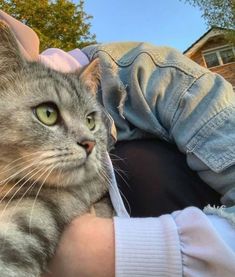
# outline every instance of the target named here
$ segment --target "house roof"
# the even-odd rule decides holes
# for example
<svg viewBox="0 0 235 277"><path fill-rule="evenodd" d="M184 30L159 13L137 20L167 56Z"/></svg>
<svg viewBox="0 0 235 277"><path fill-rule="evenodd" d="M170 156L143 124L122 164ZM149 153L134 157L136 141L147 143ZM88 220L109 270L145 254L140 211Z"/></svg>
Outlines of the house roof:
<svg viewBox="0 0 235 277"><path fill-rule="evenodd" d="M225 30L224 28L216 27L212 27L206 32L197 40L182 53L189 57L191 56L200 48L207 42L209 38L217 36L223 34L224 30Z"/></svg>

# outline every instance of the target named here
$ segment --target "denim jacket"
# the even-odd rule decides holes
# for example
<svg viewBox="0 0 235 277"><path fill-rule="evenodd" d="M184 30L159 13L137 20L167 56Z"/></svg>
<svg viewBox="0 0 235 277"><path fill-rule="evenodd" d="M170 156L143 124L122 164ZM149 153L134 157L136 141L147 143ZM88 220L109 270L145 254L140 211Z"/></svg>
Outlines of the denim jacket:
<svg viewBox="0 0 235 277"><path fill-rule="evenodd" d="M100 100L115 122L118 132L118 140L125 140L140 139L144 137L158 137L177 145L180 151L187 155L187 161L192 170L196 170L201 178L216 190L222 194L222 203L231 207L235 202L235 96L231 84L224 80L220 75L213 73L197 64L172 48L164 47L158 47L145 43L128 42L89 46L82 50L90 59L99 57L101 65L101 89Z"/></svg>

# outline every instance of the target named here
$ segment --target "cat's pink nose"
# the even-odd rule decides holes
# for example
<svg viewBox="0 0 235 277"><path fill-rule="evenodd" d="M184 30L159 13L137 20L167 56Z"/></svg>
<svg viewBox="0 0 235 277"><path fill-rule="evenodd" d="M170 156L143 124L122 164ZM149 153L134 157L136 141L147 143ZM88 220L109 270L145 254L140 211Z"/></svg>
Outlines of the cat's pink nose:
<svg viewBox="0 0 235 277"><path fill-rule="evenodd" d="M79 143L85 150L87 154L87 155L91 154L92 151L96 143L94 142L96 141L90 140L86 140L82 141L81 143Z"/></svg>

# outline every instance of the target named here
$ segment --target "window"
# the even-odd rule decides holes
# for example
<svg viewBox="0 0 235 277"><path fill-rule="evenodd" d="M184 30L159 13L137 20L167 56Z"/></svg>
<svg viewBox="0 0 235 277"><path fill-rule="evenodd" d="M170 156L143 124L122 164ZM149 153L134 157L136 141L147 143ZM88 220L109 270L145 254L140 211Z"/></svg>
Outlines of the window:
<svg viewBox="0 0 235 277"><path fill-rule="evenodd" d="M223 63L224 64L232 62L235 62L235 56L233 50L234 49L225 49L227 50L220 51L220 53Z"/></svg>
<svg viewBox="0 0 235 277"><path fill-rule="evenodd" d="M216 66L223 65L228 63L235 62L235 49L232 47L228 48L226 48L210 51L204 52L203 57L204 55L204 59L207 66L209 68Z"/></svg>
<svg viewBox="0 0 235 277"><path fill-rule="evenodd" d="M216 52L212 52L214 53L205 54L204 57L207 67L209 68L211 67L220 65L219 60L219 59Z"/></svg>

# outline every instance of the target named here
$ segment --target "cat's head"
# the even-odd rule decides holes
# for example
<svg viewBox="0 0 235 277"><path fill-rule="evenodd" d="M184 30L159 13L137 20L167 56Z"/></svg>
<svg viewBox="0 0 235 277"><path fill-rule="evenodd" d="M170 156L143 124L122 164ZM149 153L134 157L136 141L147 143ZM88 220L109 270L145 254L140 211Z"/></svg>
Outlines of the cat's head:
<svg viewBox="0 0 235 277"><path fill-rule="evenodd" d="M52 186L57 184L65 186L82 184L86 180L94 178L97 174L105 176L104 168L105 164L105 154L107 150L107 134L106 127L102 119L102 109L95 96L99 75L99 64L97 60L94 61L80 72L70 74L66 74L55 71L39 63L27 61L21 54L14 36L10 30L4 23L0 22L0 181L2 186L4 183L27 182L27 184L42 183Z"/></svg>

